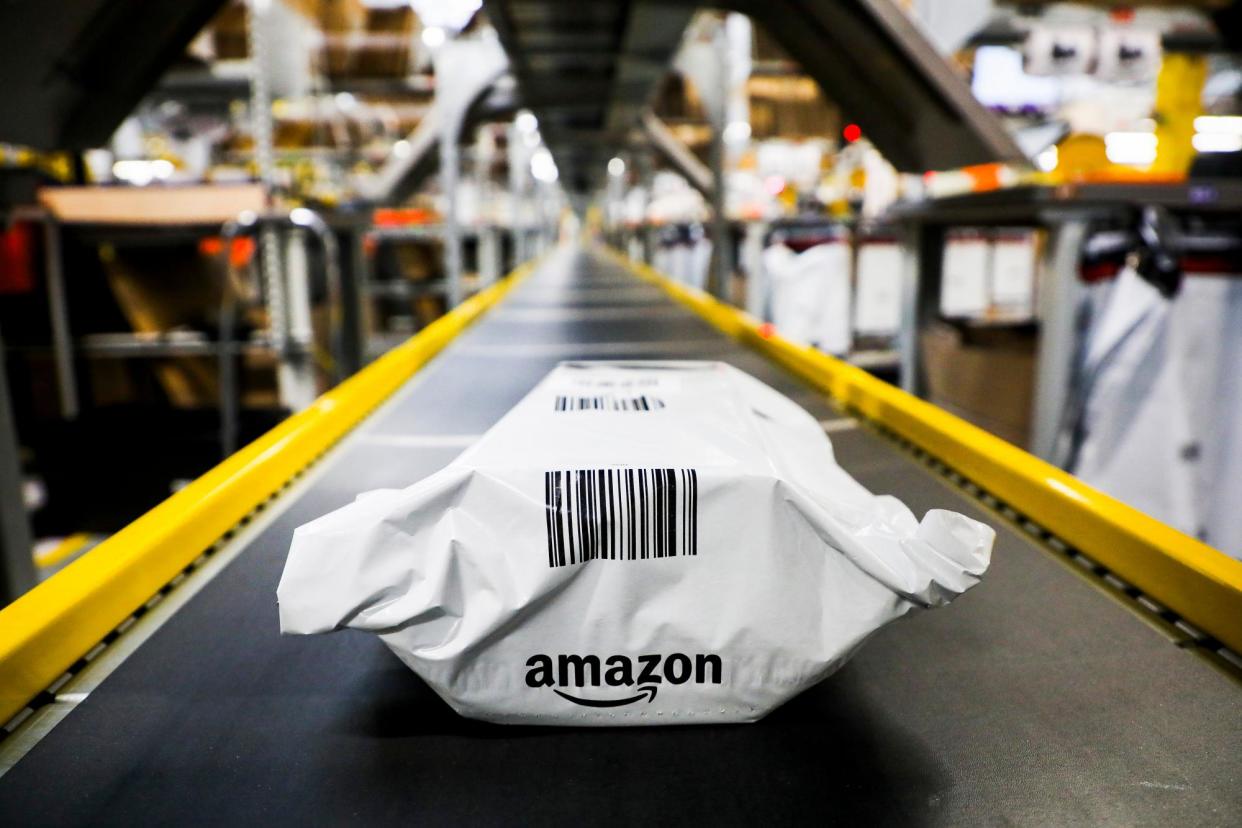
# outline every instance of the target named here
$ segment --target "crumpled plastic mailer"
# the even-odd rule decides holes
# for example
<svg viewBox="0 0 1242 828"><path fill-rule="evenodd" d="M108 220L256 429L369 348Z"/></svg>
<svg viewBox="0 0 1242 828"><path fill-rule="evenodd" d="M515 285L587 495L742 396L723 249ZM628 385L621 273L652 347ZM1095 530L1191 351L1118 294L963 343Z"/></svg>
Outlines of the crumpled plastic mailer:
<svg viewBox="0 0 1242 828"><path fill-rule="evenodd" d="M458 460L404 490L379 490L297 529L277 594L284 633L320 633L349 628L373 631L460 715L489 721L532 724L637 725L754 721L832 673L877 629L914 609L941 606L976 584L988 565L995 532L985 525L950 511L930 510L920 522L895 497L871 494L838 466L822 426L795 402L729 365L710 362L582 362L561 364Z"/></svg>

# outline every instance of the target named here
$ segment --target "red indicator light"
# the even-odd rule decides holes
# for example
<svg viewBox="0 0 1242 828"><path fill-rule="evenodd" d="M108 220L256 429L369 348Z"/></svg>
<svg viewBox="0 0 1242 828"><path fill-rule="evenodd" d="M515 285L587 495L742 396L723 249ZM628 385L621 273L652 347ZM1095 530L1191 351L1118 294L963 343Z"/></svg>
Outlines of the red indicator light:
<svg viewBox="0 0 1242 828"><path fill-rule="evenodd" d="M850 143L857 141L862 135L862 130L856 123L850 123L844 127L842 133L845 140Z"/></svg>

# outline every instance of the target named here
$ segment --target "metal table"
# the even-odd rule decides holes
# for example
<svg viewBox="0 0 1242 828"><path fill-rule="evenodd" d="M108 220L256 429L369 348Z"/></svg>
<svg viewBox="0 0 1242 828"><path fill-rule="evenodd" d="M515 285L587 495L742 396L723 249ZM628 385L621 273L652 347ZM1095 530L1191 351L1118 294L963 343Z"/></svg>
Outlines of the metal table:
<svg viewBox="0 0 1242 828"><path fill-rule="evenodd" d="M0 822L11 824L367 824L658 823L784 824L832 822L1235 825L1242 811L1242 689L1235 680L1186 650L1060 558L872 429L845 417L788 375L600 257L568 250L558 253L499 306L461 336L210 561L140 619L0 748L0 761L30 749L0 781ZM460 719L371 635L349 632L323 637L280 637L275 592L293 528L373 488L405 486L438 469L508 410L560 359L687 358L727 360L795 398L826 424L841 464L873 491L895 493L915 511L951 507L990 523L999 531L992 568L981 585L947 608L913 616L881 631L839 673L758 724L602 730L494 726Z"/></svg>

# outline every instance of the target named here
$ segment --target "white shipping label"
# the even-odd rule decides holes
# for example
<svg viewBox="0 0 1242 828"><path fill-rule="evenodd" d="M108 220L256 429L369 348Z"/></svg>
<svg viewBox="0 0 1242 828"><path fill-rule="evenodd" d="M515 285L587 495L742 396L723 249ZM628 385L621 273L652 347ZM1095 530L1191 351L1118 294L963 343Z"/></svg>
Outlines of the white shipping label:
<svg viewBox="0 0 1242 828"><path fill-rule="evenodd" d="M891 242L863 242L858 253L854 327L859 334L881 336L895 336L900 330L901 303L902 252L899 244Z"/></svg>
<svg viewBox="0 0 1242 828"><path fill-rule="evenodd" d="M1028 314L1032 312L1036 267L1036 238L1033 232L1019 234L1006 233L998 237L993 245L992 258L992 303L1014 312Z"/></svg>
<svg viewBox="0 0 1242 828"><path fill-rule="evenodd" d="M982 314L988 307L987 276L988 272L989 244L984 237L973 235L958 235L949 234L945 243L942 265L941 300L941 313L948 317L968 317Z"/></svg>
<svg viewBox="0 0 1242 828"><path fill-rule="evenodd" d="M753 721L834 672L876 629L916 609L943 605L978 582L988 565L994 534L989 527L953 512L932 509L920 521L894 497L873 495L836 465L831 445L817 421L789 399L728 365L708 362L563 363L453 464L405 489L373 492L296 530L277 594L282 632L308 634L350 628L371 631L461 715L499 723L637 725ZM567 413L556 406L566 387L658 387L675 374L669 405L652 411L588 407Z"/></svg>

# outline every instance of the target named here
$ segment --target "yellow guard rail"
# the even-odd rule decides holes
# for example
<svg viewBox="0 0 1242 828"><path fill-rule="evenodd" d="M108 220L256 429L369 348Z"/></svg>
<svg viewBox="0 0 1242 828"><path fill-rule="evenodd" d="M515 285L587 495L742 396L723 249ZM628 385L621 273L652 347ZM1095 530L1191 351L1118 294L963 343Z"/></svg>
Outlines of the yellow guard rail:
<svg viewBox="0 0 1242 828"><path fill-rule="evenodd" d="M411 338L248 445L0 611L0 724L8 720L213 544L327 450L447 345L454 337L497 302L535 267L531 262L471 298Z"/></svg>

